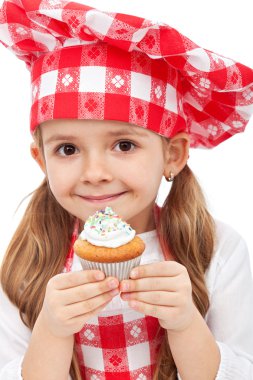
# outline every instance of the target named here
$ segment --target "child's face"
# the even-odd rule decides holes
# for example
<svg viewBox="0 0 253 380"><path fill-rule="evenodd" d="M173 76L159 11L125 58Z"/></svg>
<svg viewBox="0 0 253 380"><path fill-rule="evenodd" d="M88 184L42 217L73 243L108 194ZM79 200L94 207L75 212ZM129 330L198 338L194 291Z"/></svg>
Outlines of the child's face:
<svg viewBox="0 0 253 380"><path fill-rule="evenodd" d="M139 127L115 121L81 120L53 120L41 124L41 131L43 143L45 164L45 170L51 190L62 207L75 216L84 221L96 211L109 206L134 228L138 234L154 228L153 212L152 211L162 177L165 172L168 158L164 148L165 144L163 139L159 135Z"/></svg>

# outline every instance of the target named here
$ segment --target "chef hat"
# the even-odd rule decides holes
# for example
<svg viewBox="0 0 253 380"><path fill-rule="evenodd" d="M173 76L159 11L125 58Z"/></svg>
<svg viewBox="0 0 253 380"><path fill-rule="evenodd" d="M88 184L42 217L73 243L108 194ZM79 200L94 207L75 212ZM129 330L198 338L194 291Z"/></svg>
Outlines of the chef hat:
<svg viewBox="0 0 253 380"><path fill-rule="evenodd" d="M191 135L191 147L213 147L235 134L244 130L253 110L253 70L241 64L202 48L173 28L163 23L155 23L139 17L117 13L104 12L76 2L53 0L5 0L0 11L0 41L20 59L24 60L31 73L32 99L30 125L32 133L40 123L47 120L63 118L109 120L123 121L146 128L166 137L171 137L183 130Z"/></svg>

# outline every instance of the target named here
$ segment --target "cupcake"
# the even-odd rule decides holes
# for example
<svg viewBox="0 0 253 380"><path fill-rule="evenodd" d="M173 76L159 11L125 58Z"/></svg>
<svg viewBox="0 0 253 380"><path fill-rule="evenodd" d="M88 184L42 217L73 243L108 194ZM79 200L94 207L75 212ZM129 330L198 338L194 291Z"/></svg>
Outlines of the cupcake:
<svg viewBox="0 0 253 380"><path fill-rule="evenodd" d="M74 251L80 258L83 269L98 269L104 272L106 276L112 276L117 277L120 281L129 278L130 272L132 268L139 265L142 254L145 248L145 244L140 237L136 236L135 231L130 225L123 221L118 215L114 213L111 207L106 207L105 210L96 211L96 213L88 218L84 225L84 228L79 237L74 244Z"/></svg>

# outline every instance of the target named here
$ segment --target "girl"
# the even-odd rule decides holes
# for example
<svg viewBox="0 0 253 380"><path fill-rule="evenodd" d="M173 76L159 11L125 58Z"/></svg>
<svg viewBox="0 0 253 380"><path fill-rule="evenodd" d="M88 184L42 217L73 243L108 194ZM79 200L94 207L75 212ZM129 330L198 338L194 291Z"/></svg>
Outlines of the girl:
<svg viewBox="0 0 253 380"><path fill-rule="evenodd" d="M253 379L253 288L247 249L239 235L230 228L213 220L206 208L202 192L187 163L190 146L214 147L237 132L243 131L249 118L253 102L253 70L201 48L172 28L133 16L101 12L84 5L53 0L12 0L3 2L0 15L0 37L3 44L24 60L31 72L32 84L31 128L34 138L31 154L45 174L45 180L34 193L26 212L8 248L1 269L0 335L3 351L0 355L0 379L74 379L193 379ZM140 266L133 270L129 279L121 282L98 271L83 271L72 247L86 217L109 205L140 234L147 245ZM161 210L154 204L162 176L174 184Z"/></svg>

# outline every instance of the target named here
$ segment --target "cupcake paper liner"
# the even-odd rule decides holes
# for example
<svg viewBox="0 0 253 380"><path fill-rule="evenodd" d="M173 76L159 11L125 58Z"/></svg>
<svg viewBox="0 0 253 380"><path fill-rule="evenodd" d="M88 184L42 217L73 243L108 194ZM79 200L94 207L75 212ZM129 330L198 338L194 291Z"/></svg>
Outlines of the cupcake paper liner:
<svg viewBox="0 0 253 380"><path fill-rule="evenodd" d="M80 259L83 269L89 270L93 269L97 269L100 270L105 273L106 276L111 276L116 277L120 281L124 279L128 279L131 271L132 269L133 268L139 265L141 260L141 255L131 260L120 262L110 263L106 263L94 262L83 259Z"/></svg>

